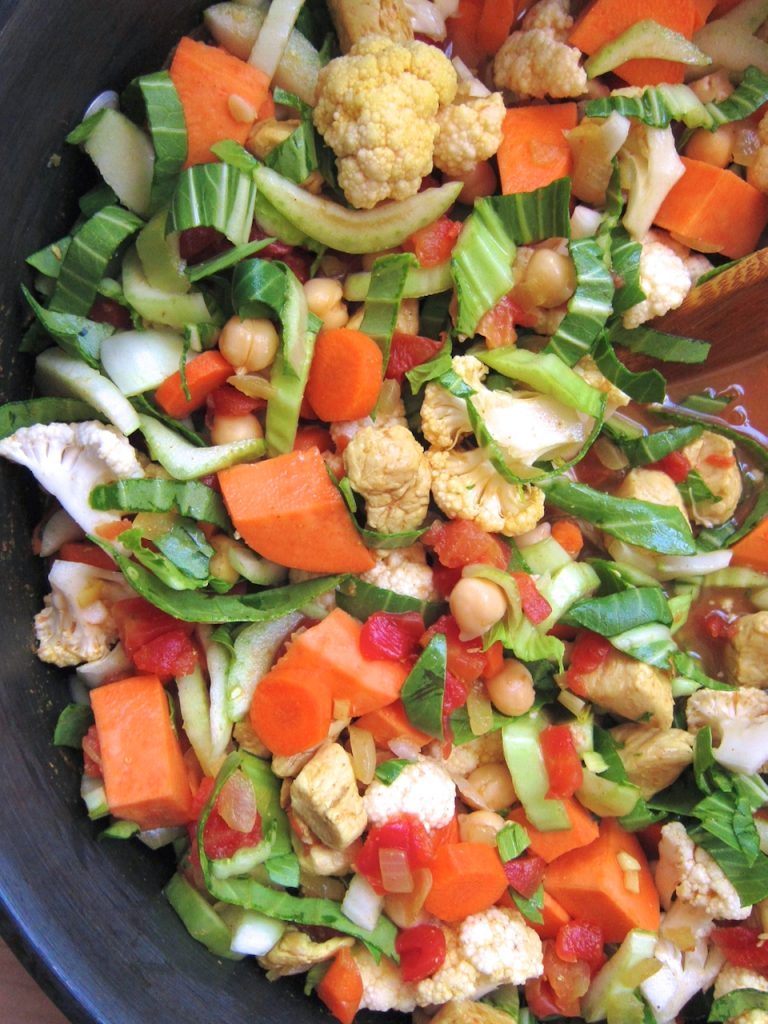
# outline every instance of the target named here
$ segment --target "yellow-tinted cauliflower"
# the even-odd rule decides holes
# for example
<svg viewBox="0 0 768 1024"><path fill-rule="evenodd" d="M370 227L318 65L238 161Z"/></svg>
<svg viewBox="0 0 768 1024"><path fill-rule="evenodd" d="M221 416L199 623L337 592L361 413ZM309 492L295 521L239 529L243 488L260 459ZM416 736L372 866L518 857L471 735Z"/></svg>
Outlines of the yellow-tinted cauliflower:
<svg viewBox="0 0 768 1024"><path fill-rule="evenodd" d="M559 41L549 30L538 28L511 33L496 55L493 66L494 83L499 88L506 88L522 97L543 98L547 96L561 98L581 96L587 89L587 75L580 63L581 52L576 48Z"/></svg>
<svg viewBox="0 0 768 1024"><path fill-rule="evenodd" d="M387 199L403 199L416 193L423 178L432 170L433 148L439 130L437 113L453 101L457 90L457 76L453 65L438 48L418 41L395 43L383 36L371 36L353 46L347 55L331 61L319 74L314 123L336 155L340 185L353 207L368 209Z"/></svg>
<svg viewBox="0 0 768 1024"><path fill-rule="evenodd" d="M502 124L505 114L505 107L501 93L492 93L487 96L476 97L469 94L467 87L461 85L455 102L441 110L437 117L439 129L434 149L434 164L452 178L468 174L480 162L488 159L496 153L502 138Z"/></svg>
<svg viewBox="0 0 768 1024"><path fill-rule="evenodd" d="M430 469L423 450L409 430L396 424L382 428L366 427L359 431L344 451L344 463L351 486L365 498L368 524L372 529L388 533L395 533L418 528L424 520L428 508L430 487Z"/></svg>

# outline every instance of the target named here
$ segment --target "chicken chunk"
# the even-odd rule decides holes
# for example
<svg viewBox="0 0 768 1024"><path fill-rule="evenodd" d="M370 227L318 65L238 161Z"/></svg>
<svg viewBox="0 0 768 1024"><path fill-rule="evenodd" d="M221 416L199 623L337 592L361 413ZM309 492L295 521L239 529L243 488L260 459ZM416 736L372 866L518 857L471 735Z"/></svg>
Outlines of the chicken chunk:
<svg viewBox="0 0 768 1024"><path fill-rule="evenodd" d="M596 669L579 677L588 699L614 714L635 721L645 719L647 723L660 729L669 729L672 723L673 701L669 676L658 668L636 660L620 652L613 650L602 664Z"/></svg>
<svg viewBox="0 0 768 1024"><path fill-rule="evenodd" d="M315 942L305 933L295 930L288 930L271 950L264 956L258 958L262 968L266 970L269 981L282 977L306 972L316 964L332 959L341 949L351 947L355 942L351 937L335 936L323 942Z"/></svg>
<svg viewBox="0 0 768 1024"><path fill-rule="evenodd" d="M489 1005L477 1002L461 1000L448 1003L432 1019L432 1024L509 1024L510 1018L508 1014Z"/></svg>
<svg viewBox="0 0 768 1024"><path fill-rule="evenodd" d="M351 872L356 848L341 850L333 850L328 847L318 843L313 843L302 850L298 855L300 867L311 874L324 877L328 876L343 877Z"/></svg>
<svg viewBox="0 0 768 1024"><path fill-rule="evenodd" d="M362 799L359 794L350 757L340 744L332 743L321 748L299 774L291 786L291 800L293 811L303 820L325 845L334 850L343 850L361 835L368 823Z"/></svg>
<svg viewBox="0 0 768 1024"><path fill-rule="evenodd" d="M742 494L742 480L738 463L734 455L734 443L728 439L706 430L698 439L682 449L682 454L687 458L692 470L696 471L717 500L695 503L691 510L691 517L695 522L708 527L725 523L734 513Z"/></svg>
<svg viewBox="0 0 768 1024"><path fill-rule="evenodd" d="M742 616L735 624L734 631L725 648L725 664L727 676L730 682L743 686L750 686L762 689L768 688L768 611L760 611L753 614Z"/></svg>
<svg viewBox="0 0 768 1024"><path fill-rule="evenodd" d="M621 498L639 500L669 507L678 508L687 521L688 514L682 497L671 477L662 471L642 468L634 468L628 473L617 490L616 495Z"/></svg>
<svg viewBox="0 0 768 1024"><path fill-rule="evenodd" d="M403 42L413 38L410 17L403 0L329 0L327 5L337 31L342 52L346 54L354 44L369 35L384 35L396 42Z"/></svg>
<svg viewBox="0 0 768 1024"><path fill-rule="evenodd" d="M626 770L630 782L637 786L643 798L648 799L673 783L687 766L692 763L693 738L690 733L680 729L660 729L641 723L626 723L609 730L617 745L619 755Z"/></svg>

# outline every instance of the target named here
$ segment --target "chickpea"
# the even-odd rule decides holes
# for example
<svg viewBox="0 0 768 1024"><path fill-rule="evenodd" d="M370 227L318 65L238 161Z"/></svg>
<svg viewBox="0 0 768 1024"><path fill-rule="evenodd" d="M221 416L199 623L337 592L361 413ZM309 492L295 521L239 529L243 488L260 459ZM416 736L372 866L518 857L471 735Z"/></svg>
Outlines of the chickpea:
<svg viewBox="0 0 768 1024"><path fill-rule="evenodd" d="M468 777L468 782L476 788L485 805L494 811L508 807L516 801L516 795L512 779L505 764L486 764L478 767Z"/></svg>
<svg viewBox="0 0 768 1024"><path fill-rule="evenodd" d="M723 124L714 132L710 132L704 129L700 129L693 133L685 149L685 156L708 163L719 168L725 168L732 160L735 130L733 124Z"/></svg>
<svg viewBox="0 0 768 1024"><path fill-rule="evenodd" d="M570 257L547 247L535 249L526 268L524 276L518 290L522 292L526 305L545 308L554 308L563 304L572 296L576 286L575 271Z"/></svg>
<svg viewBox="0 0 768 1024"><path fill-rule="evenodd" d="M231 563L229 556L230 550L238 548L237 542L225 534L218 534L210 539L210 543L216 553L211 558L209 564L209 571L212 576L233 584L239 580L240 576Z"/></svg>
<svg viewBox="0 0 768 1024"><path fill-rule="evenodd" d="M255 372L265 369L272 364L278 349L279 337L274 325L267 319L242 319L234 315L224 326L219 337L219 349L224 358L240 371Z"/></svg>
<svg viewBox="0 0 768 1024"><path fill-rule="evenodd" d="M713 102L721 102L730 96L734 89L726 71L720 70L690 83L690 87L702 103Z"/></svg>
<svg viewBox="0 0 768 1024"><path fill-rule="evenodd" d="M463 577L454 586L449 599L450 610L459 627L461 639L466 640L479 637L500 620L507 610L507 599L502 589L494 583L480 578Z"/></svg>
<svg viewBox="0 0 768 1024"><path fill-rule="evenodd" d="M492 702L500 713L510 716L518 716L527 712L533 704L535 695L531 674L524 664L514 659L507 659L502 669L486 683L486 688Z"/></svg>
<svg viewBox="0 0 768 1024"><path fill-rule="evenodd" d="M316 277L306 282L303 287L310 311L322 320L324 328L333 329L347 325L349 318L346 304L343 300L343 289L339 281L331 278Z"/></svg>
<svg viewBox="0 0 768 1024"><path fill-rule="evenodd" d="M234 416L218 415L214 418L213 425L210 432L213 445L225 444L238 441L253 440L263 437L263 429L257 417L252 414L247 414L240 416Z"/></svg>
<svg viewBox="0 0 768 1024"><path fill-rule="evenodd" d="M497 834L505 826L505 820L498 814L492 811L479 810L464 816L459 815L459 829L461 841L466 842L478 843L495 847Z"/></svg>

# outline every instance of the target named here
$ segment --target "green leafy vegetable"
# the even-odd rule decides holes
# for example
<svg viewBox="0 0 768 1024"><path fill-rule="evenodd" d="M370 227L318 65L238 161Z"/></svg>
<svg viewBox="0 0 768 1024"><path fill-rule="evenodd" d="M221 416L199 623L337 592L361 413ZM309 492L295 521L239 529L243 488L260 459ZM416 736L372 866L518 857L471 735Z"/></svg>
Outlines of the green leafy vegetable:
<svg viewBox="0 0 768 1024"><path fill-rule="evenodd" d="M530 898L523 897L511 888L509 892L517 908L523 916L525 918L535 924L543 924L543 917L541 912L543 908L543 900L544 894L543 885L540 885Z"/></svg>
<svg viewBox="0 0 768 1024"><path fill-rule="evenodd" d="M150 200L150 211L154 212L169 202L178 176L182 169L187 155L187 132L183 109L175 86L167 70L141 76L135 83L143 98L147 123L155 154Z"/></svg>
<svg viewBox="0 0 768 1024"><path fill-rule="evenodd" d="M443 718L443 708L445 692L447 653L447 644L445 636L441 634L435 634L424 649L411 670L403 685L400 696L409 720L416 728L440 740L445 738Z"/></svg>
<svg viewBox="0 0 768 1024"><path fill-rule="evenodd" d="M768 1012L768 992L745 988L733 991L714 1000L707 1021L712 1022L725 1022L747 1014L752 1010Z"/></svg>
<svg viewBox="0 0 768 1024"><path fill-rule="evenodd" d="M111 510L131 512L178 512L181 516L214 524L224 531L231 532L232 527L221 496L210 487L197 481L180 481L155 478L117 480L113 483L96 486L91 492L89 501L92 508L106 511Z"/></svg>
<svg viewBox="0 0 768 1024"><path fill-rule="evenodd" d="M660 588L645 587L643 588L631 588L602 597L597 597L578 602L569 609L564 621L575 624L607 637L612 637L646 623L658 622L668 626L673 622L667 599Z"/></svg>
<svg viewBox="0 0 768 1024"><path fill-rule="evenodd" d="M377 258L372 269L371 280L364 303L364 316L359 330L373 338L382 350L384 370L387 367L390 347L409 270L417 264L415 256L410 253L394 253Z"/></svg>
<svg viewBox="0 0 768 1024"><path fill-rule="evenodd" d="M349 576L340 586L337 592L337 605L363 623L376 611L395 613L417 612L421 614L428 626L438 617L443 607L442 603L423 600L379 587L355 576Z"/></svg>
<svg viewBox="0 0 768 1024"><path fill-rule="evenodd" d="M690 470L685 480L677 484L678 489L687 504L694 505L703 502L719 503L722 499L711 491L699 473L694 470Z"/></svg>
<svg viewBox="0 0 768 1024"><path fill-rule="evenodd" d="M11 435L21 428L57 422L79 422L89 420L101 420L105 418L84 402L68 398L49 398L45 397L6 403L0 407L0 439Z"/></svg>
<svg viewBox="0 0 768 1024"><path fill-rule="evenodd" d="M525 827L514 821L508 823L497 833L496 841L501 859L505 863L518 857L530 846L530 838Z"/></svg>
<svg viewBox="0 0 768 1024"><path fill-rule="evenodd" d="M60 714L55 727L52 743L56 746L64 746L79 750L82 746L82 740L94 721L93 713L89 705L77 704L72 703L66 706Z"/></svg>
<svg viewBox="0 0 768 1024"><path fill-rule="evenodd" d="M574 265L577 283L575 292L569 301L567 312L547 346L544 352L552 352L571 367L584 355L589 353L612 311L612 301L614 294L613 277L605 265L599 244L592 237L569 241L569 251Z"/></svg>
<svg viewBox="0 0 768 1024"><path fill-rule="evenodd" d="M619 344L634 353L644 354L665 362L676 362L688 364L697 364L705 361L710 349L709 343L693 339L660 332L647 324L631 329L624 328L620 320L616 320L609 326L608 339L612 344Z"/></svg>
<svg viewBox="0 0 768 1024"><path fill-rule="evenodd" d="M400 775L406 767L415 762L405 759L393 759L380 763L375 770L375 775L377 779L389 787Z"/></svg>
<svg viewBox="0 0 768 1024"><path fill-rule="evenodd" d="M316 138L312 120L312 108L293 94L279 88L274 91L275 102L294 108L300 115L300 123L290 135L271 150L265 159L266 165L286 178L300 185L319 167L316 146Z"/></svg>
<svg viewBox="0 0 768 1024"><path fill-rule="evenodd" d="M185 275L193 283L221 272L254 255L276 240L268 237L260 239L229 249L210 259L186 268Z"/></svg>
<svg viewBox="0 0 768 1024"><path fill-rule="evenodd" d="M621 447L628 459L631 466L639 466L657 462L669 454L682 448L696 440L703 433L703 426L689 426L670 429L647 434L632 439L613 437L614 442Z"/></svg>
<svg viewBox="0 0 768 1024"><path fill-rule="evenodd" d="M613 348L603 334L597 341L592 353L594 361L605 377L632 398L640 403L663 402L666 391L666 383L664 377L656 370L636 372L629 370L618 358Z"/></svg>
<svg viewBox="0 0 768 1024"><path fill-rule="evenodd" d="M180 175L171 202L166 229L167 233L198 227L212 227L224 234L235 246L245 245L249 239L256 197L256 188L251 177L227 163L207 163L186 168Z"/></svg>

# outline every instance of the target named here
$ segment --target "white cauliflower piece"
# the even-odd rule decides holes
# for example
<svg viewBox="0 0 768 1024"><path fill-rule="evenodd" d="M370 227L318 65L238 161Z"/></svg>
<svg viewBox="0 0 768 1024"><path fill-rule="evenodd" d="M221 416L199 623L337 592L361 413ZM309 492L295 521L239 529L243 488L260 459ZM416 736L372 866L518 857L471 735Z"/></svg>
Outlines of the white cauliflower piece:
<svg viewBox="0 0 768 1024"><path fill-rule="evenodd" d="M505 983L521 984L529 978L538 976L542 970L540 939L515 911L494 906L485 911L468 916L458 927L461 947L466 956L482 974L499 979Z"/></svg>
<svg viewBox="0 0 768 1024"><path fill-rule="evenodd" d="M420 415L422 432L427 441L435 448L444 449L453 448L461 438L468 435L472 432L465 401L453 395L445 388L433 381L426 384ZM483 389L483 382L488 373L488 367L474 356L454 356L451 361L452 370L470 387L477 393Z"/></svg>
<svg viewBox="0 0 768 1024"><path fill-rule="evenodd" d="M506 536L518 536L534 528L544 515L544 492L532 485L509 484L494 468L482 448L463 452L430 450L426 453L432 472L432 493L437 504L446 516L474 521L488 533L501 533Z"/></svg>
<svg viewBox="0 0 768 1024"><path fill-rule="evenodd" d="M62 667L76 666L84 662L95 662L106 657L117 638L117 629L110 610L116 601L136 596L121 574L70 561L55 560L49 574L51 593L45 597L45 608L35 616L35 631L38 644L37 655L42 661Z"/></svg>
<svg viewBox="0 0 768 1024"><path fill-rule="evenodd" d="M487 764L504 764L504 759L501 729L477 737L459 746L453 746L448 758L441 763L452 776L467 776L479 766ZM434 756L440 757L442 745L435 743L430 749L430 753L434 748Z"/></svg>
<svg viewBox="0 0 768 1024"><path fill-rule="evenodd" d="M40 485L56 499L83 531L91 534L99 527L119 520L119 514L91 509L88 500L92 487L119 479L143 477L144 473L135 450L125 436L114 427L104 425L96 421L86 421L78 423L51 423L22 428L0 441L0 455L31 470Z"/></svg>
<svg viewBox="0 0 768 1024"><path fill-rule="evenodd" d="M438 599L434 585L432 568L427 564L425 550L421 544L415 544L408 547L389 550L372 550L376 563L374 567L361 575L362 580L375 586L424 601L432 601Z"/></svg>
<svg viewBox="0 0 768 1024"><path fill-rule="evenodd" d="M768 690L744 686L734 691L719 691L702 688L689 697L686 707L687 728L694 735L707 725L711 728L714 742L718 744L714 750L715 759L729 770L750 774L768 771Z"/></svg>
<svg viewBox="0 0 768 1024"><path fill-rule="evenodd" d="M406 766L392 784L386 785L375 778L366 791L362 799L369 822L377 826L401 814L411 814L418 816L423 826L429 831L444 827L453 819L455 812L455 784L446 770L438 762L421 756L417 761Z"/></svg>
<svg viewBox="0 0 768 1024"><path fill-rule="evenodd" d="M581 64L581 51L558 40L551 31L539 28L534 28L526 31L513 32L502 45L496 55L493 65L493 76L496 87L508 89L522 97L551 98L577 97L583 95L587 87L587 76Z"/></svg>
<svg viewBox="0 0 768 1024"><path fill-rule="evenodd" d="M662 827L659 848L659 861L656 869L655 880L664 906L669 906L673 893L683 902L703 910L714 920L744 920L750 915L752 908L742 906L738 893L716 862L705 850L695 845L680 822L669 822Z"/></svg>
<svg viewBox="0 0 768 1024"><path fill-rule="evenodd" d="M640 284L646 298L626 311L623 317L624 328L632 329L656 317L661 316L681 305L691 288L691 278L684 261L669 247L658 241L643 240L640 259Z"/></svg>
<svg viewBox="0 0 768 1024"><path fill-rule="evenodd" d="M715 981L714 995L716 999L738 990L749 989L761 992L768 992L768 979L764 974L725 962ZM730 1019L726 1024L766 1024L768 1016L765 1011L757 1010L750 1010Z"/></svg>
<svg viewBox="0 0 768 1024"><path fill-rule="evenodd" d="M407 427L407 422L399 386L396 380L383 380L376 408L376 420L369 416L356 420L332 422L328 430L337 449L342 450L360 430L366 427L382 428L387 426L396 425Z"/></svg>
<svg viewBox="0 0 768 1024"><path fill-rule="evenodd" d="M633 122L628 137L618 154L622 189L628 190L628 199L623 224L634 240L642 241L648 232L664 199L673 186L683 174L685 169L676 149L675 139L671 128L655 128L646 126L638 122Z"/></svg>
<svg viewBox="0 0 768 1024"><path fill-rule="evenodd" d="M768 611L758 611L757 613L741 616L735 622L732 636L728 640L725 653L725 666L728 680L740 686L755 687L761 689L768 688Z"/></svg>
<svg viewBox="0 0 768 1024"><path fill-rule="evenodd" d="M460 86L457 100L438 113L437 118L439 130L435 143L433 157L435 166L451 177L457 178L470 173L480 162L488 159L496 153L502 138L502 125L506 111L501 93L496 92L484 97L465 95L465 90Z"/></svg>
<svg viewBox="0 0 768 1024"><path fill-rule="evenodd" d="M691 252L684 257L683 261L690 278L692 285L695 285L702 276L713 269L713 265L709 259L701 253Z"/></svg>
<svg viewBox="0 0 768 1024"><path fill-rule="evenodd" d="M417 1006L415 984L404 982L396 963L383 956L378 964L364 946L358 944L353 949L352 953L361 977L363 992L360 1008L383 1012L394 1010L404 1013L411 1013Z"/></svg>
<svg viewBox="0 0 768 1024"><path fill-rule="evenodd" d="M565 43L573 23L573 18L570 14L570 0L539 0L539 2L532 6L525 15L522 22L522 30L529 30L538 29L549 32L552 37L560 42Z"/></svg>
<svg viewBox="0 0 768 1024"><path fill-rule="evenodd" d="M697 472L717 500L700 502L692 504L691 517L695 522L709 527L725 523L734 513L742 495L742 477L734 452L735 446L731 440L711 431L704 431L700 437L682 449L682 453L691 465L691 469Z"/></svg>
<svg viewBox="0 0 768 1024"><path fill-rule="evenodd" d="M365 499L368 525L373 529L388 533L394 533L418 528L425 518L429 503L431 473L424 451L407 427L392 425L382 428L365 427L356 434L344 451L344 463L350 484Z"/></svg>

